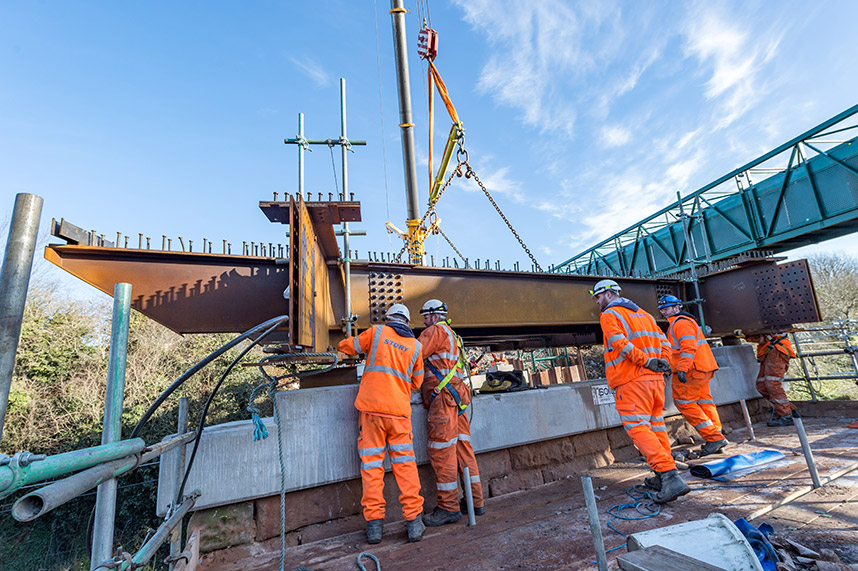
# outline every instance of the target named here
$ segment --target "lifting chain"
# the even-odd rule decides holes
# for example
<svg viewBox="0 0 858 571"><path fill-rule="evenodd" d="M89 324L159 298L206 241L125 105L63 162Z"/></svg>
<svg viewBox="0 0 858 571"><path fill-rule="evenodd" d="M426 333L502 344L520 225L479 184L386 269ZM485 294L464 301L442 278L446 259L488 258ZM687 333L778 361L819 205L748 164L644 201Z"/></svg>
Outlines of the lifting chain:
<svg viewBox="0 0 858 571"><path fill-rule="evenodd" d="M465 265L465 269L468 269L470 267L468 261L453 243L450 238L446 235L440 227L438 227L438 231L444 238L455 252L463 261Z"/></svg>

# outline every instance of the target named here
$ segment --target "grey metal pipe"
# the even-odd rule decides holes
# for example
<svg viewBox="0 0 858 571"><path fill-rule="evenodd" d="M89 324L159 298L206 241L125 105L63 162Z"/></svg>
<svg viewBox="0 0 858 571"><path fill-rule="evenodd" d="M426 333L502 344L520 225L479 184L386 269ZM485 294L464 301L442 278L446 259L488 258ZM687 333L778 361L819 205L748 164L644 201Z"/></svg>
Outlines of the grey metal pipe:
<svg viewBox="0 0 858 571"><path fill-rule="evenodd" d="M475 526L476 522L473 501L472 489L471 485L469 468L466 465L463 469L464 490L466 501L467 511L469 526Z"/></svg>
<svg viewBox="0 0 858 571"><path fill-rule="evenodd" d="M33 492L24 495L15 502L12 509L13 518L20 522L32 521L75 498L102 483L122 475L178 446L194 440L195 432L191 432L149 447L139 458L132 456L106 462L50 484Z"/></svg>
<svg viewBox="0 0 858 571"><path fill-rule="evenodd" d="M350 256L350 230L348 222L343 222L343 255L344 265L343 270L344 274L345 318L345 332L347 336L352 336L352 325L351 316L352 312L351 291ZM341 128L341 139L343 143L347 140L346 99L345 79L340 77ZM341 144L342 172L342 201L348 200L348 165L347 157L348 151L347 144Z"/></svg>
<svg viewBox="0 0 858 571"><path fill-rule="evenodd" d="M391 0L391 14L393 29L400 112L400 124L403 154L403 162L405 181L408 218L413 220L420 217L417 181L417 172L410 88L410 80L407 53L405 22L405 12L403 0Z"/></svg>
<svg viewBox="0 0 858 571"><path fill-rule="evenodd" d="M177 425L177 434L186 434L188 423L188 413L189 407L187 397L181 397L179 401ZM181 482L184 474L186 454L186 447L182 446L178 451L174 482L174 490L178 490L181 486ZM182 533L181 526L177 526L171 537L170 555L174 557L169 564L169 571L173 571L175 565L172 561L174 561L176 556L182 551L181 539Z"/></svg>
<svg viewBox="0 0 858 571"><path fill-rule="evenodd" d="M132 286L128 283L116 283L114 289L114 299L108 368L108 373L102 439L102 445L121 440L121 418L124 401L125 378ZM116 498L118 485L115 478L111 478L99 484L97 493L92 544L91 569L96 569L97 562L112 558L113 548Z"/></svg>
<svg viewBox="0 0 858 571"><path fill-rule="evenodd" d="M299 142L297 146L298 148L298 193L302 198L307 199L309 198L309 194L305 196L304 193L304 142L304 117L303 113L298 113L298 138Z"/></svg>
<svg viewBox="0 0 858 571"><path fill-rule="evenodd" d="M749 432L751 442L755 440L755 436L753 427L745 399L740 399L740 402L746 426Z"/></svg>
<svg viewBox="0 0 858 571"><path fill-rule="evenodd" d="M23 316L36 242L43 199L36 195L20 193L16 197L0 277L0 441L1 441L22 324Z"/></svg>
<svg viewBox="0 0 858 571"><path fill-rule="evenodd" d="M608 567L607 562L607 558L602 535L592 480L589 476L581 476L582 483L591 531L597 558L597 562L599 571L607 571Z"/></svg>
<svg viewBox="0 0 858 571"><path fill-rule="evenodd" d="M813 488L817 488L821 487L819 475L816 467L811 448L810 447L801 417L794 411L793 416L794 423L799 437L803 453L805 457L813 484Z"/></svg>

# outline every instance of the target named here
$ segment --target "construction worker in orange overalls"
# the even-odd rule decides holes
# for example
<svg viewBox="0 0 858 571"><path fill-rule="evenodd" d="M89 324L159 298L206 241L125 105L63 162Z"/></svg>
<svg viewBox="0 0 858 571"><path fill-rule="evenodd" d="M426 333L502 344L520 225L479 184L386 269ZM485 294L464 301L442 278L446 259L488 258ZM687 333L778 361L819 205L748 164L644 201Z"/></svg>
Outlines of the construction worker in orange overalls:
<svg viewBox="0 0 858 571"><path fill-rule="evenodd" d="M664 403L664 373L670 373L670 346L653 317L630 300L620 297L621 288L614 280L607 279L597 282L590 293L601 309L600 322L604 340L604 355L608 386L615 390L615 406L625 429L656 475L644 481L652 489L647 495L656 503L665 503L687 493L689 488L679 475L672 455L663 417Z"/></svg>
<svg viewBox="0 0 858 571"><path fill-rule="evenodd" d="M773 408L772 417L767 424L772 427L793 425L792 412L797 409L789 400L783 388L783 380L787 372L789 360L796 355L786 333L747 336L747 341L757 343L757 360L761 363L756 383L756 388L761 395L772 403Z"/></svg>
<svg viewBox="0 0 858 571"><path fill-rule="evenodd" d="M710 382L718 366L713 354L698 323L692 315L681 310L682 304L680 299L672 295L662 295L658 301L658 308L669 323L667 338L671 345L672 393L675 405L685 418L704 439L705 443L700 450L700 456L719 453L729 443L721 431L721 422L710 389Z"/></svg>
<svg viewBox="0 0 858 571"><path fill-rule="evenodd" d="M366 361L355 404L359 412L358 452L361 460L360 471L363 491L361 503L367 524L367 539L370 544L381 543L385 513L383 459L387 450L399 490L403 516L407 523L408 542L422 541L425 527L422 521L423 504L413 444L411 417L411 391L419 390L423 381L423 365L420 345L409 326L410 314L406 306L397 303L390 306L385 315L385 324L374 326L355 337L349 337L338 343L338 350L349 355L367 354Z"/></svg>
<svg viewBox="0 0 858 571"><path fill-rule="evenodd" d="M422 391L424 405L428 410L427 418L428 430L428 455L436 476L437 492L437 504L432 514L424 515L423 519L426 526L437 526L458 521L465 510L464 500L460 503L458 496L458 483L461 472L460 467L468 467L471 491L476 515L483 515L485 511L483 493L475 454L471 444L470 424L466 411L471 401L470 389L464 382L465 367L459 337L452 329L447 318L448 309L447 304L432 298L424 304L421 310L426 328L419 336L426 370Z"/></svg>

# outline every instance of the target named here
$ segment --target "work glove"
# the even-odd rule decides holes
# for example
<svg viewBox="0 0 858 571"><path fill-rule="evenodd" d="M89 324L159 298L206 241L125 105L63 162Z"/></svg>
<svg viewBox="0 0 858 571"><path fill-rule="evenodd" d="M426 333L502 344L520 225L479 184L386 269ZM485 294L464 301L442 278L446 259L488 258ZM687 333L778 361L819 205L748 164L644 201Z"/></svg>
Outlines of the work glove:
<svg viewBox="0 0 858 571"><path fill-rule="evenodd" d="M680 383L686 383L687 381L687 376L686 372L682 371L677 371L676 376Z"/></svg>
<svg viewBox="0 0 858 571"><path fill-rule="evenodd" d="M421 393L417 392L411 392L410 404L421 404L423 403L423 399Z"/></svg>
<svg viewBox="0 0 858 571"><path fill-rule="evenodd" d="M651 370L655 372L667 372L671 371L669 362L667 360L653 357L646 360L644 367Z"/></svg>

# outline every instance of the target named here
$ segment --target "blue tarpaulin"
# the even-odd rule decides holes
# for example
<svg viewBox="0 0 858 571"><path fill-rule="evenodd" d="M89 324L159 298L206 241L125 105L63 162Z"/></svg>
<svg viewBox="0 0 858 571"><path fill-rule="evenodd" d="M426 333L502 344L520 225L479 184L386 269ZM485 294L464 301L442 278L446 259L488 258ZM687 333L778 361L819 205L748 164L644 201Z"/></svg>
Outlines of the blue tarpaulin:
<svg viewBox="0 0 858 571"><path fill-rule="evenodd" d="M731 473L745 470L761 466L785 459L784 454L778 451L770 450L765 450L757 452L737 455L693 466L690 471L693 476L704 478L713 478Z"/></svg>

